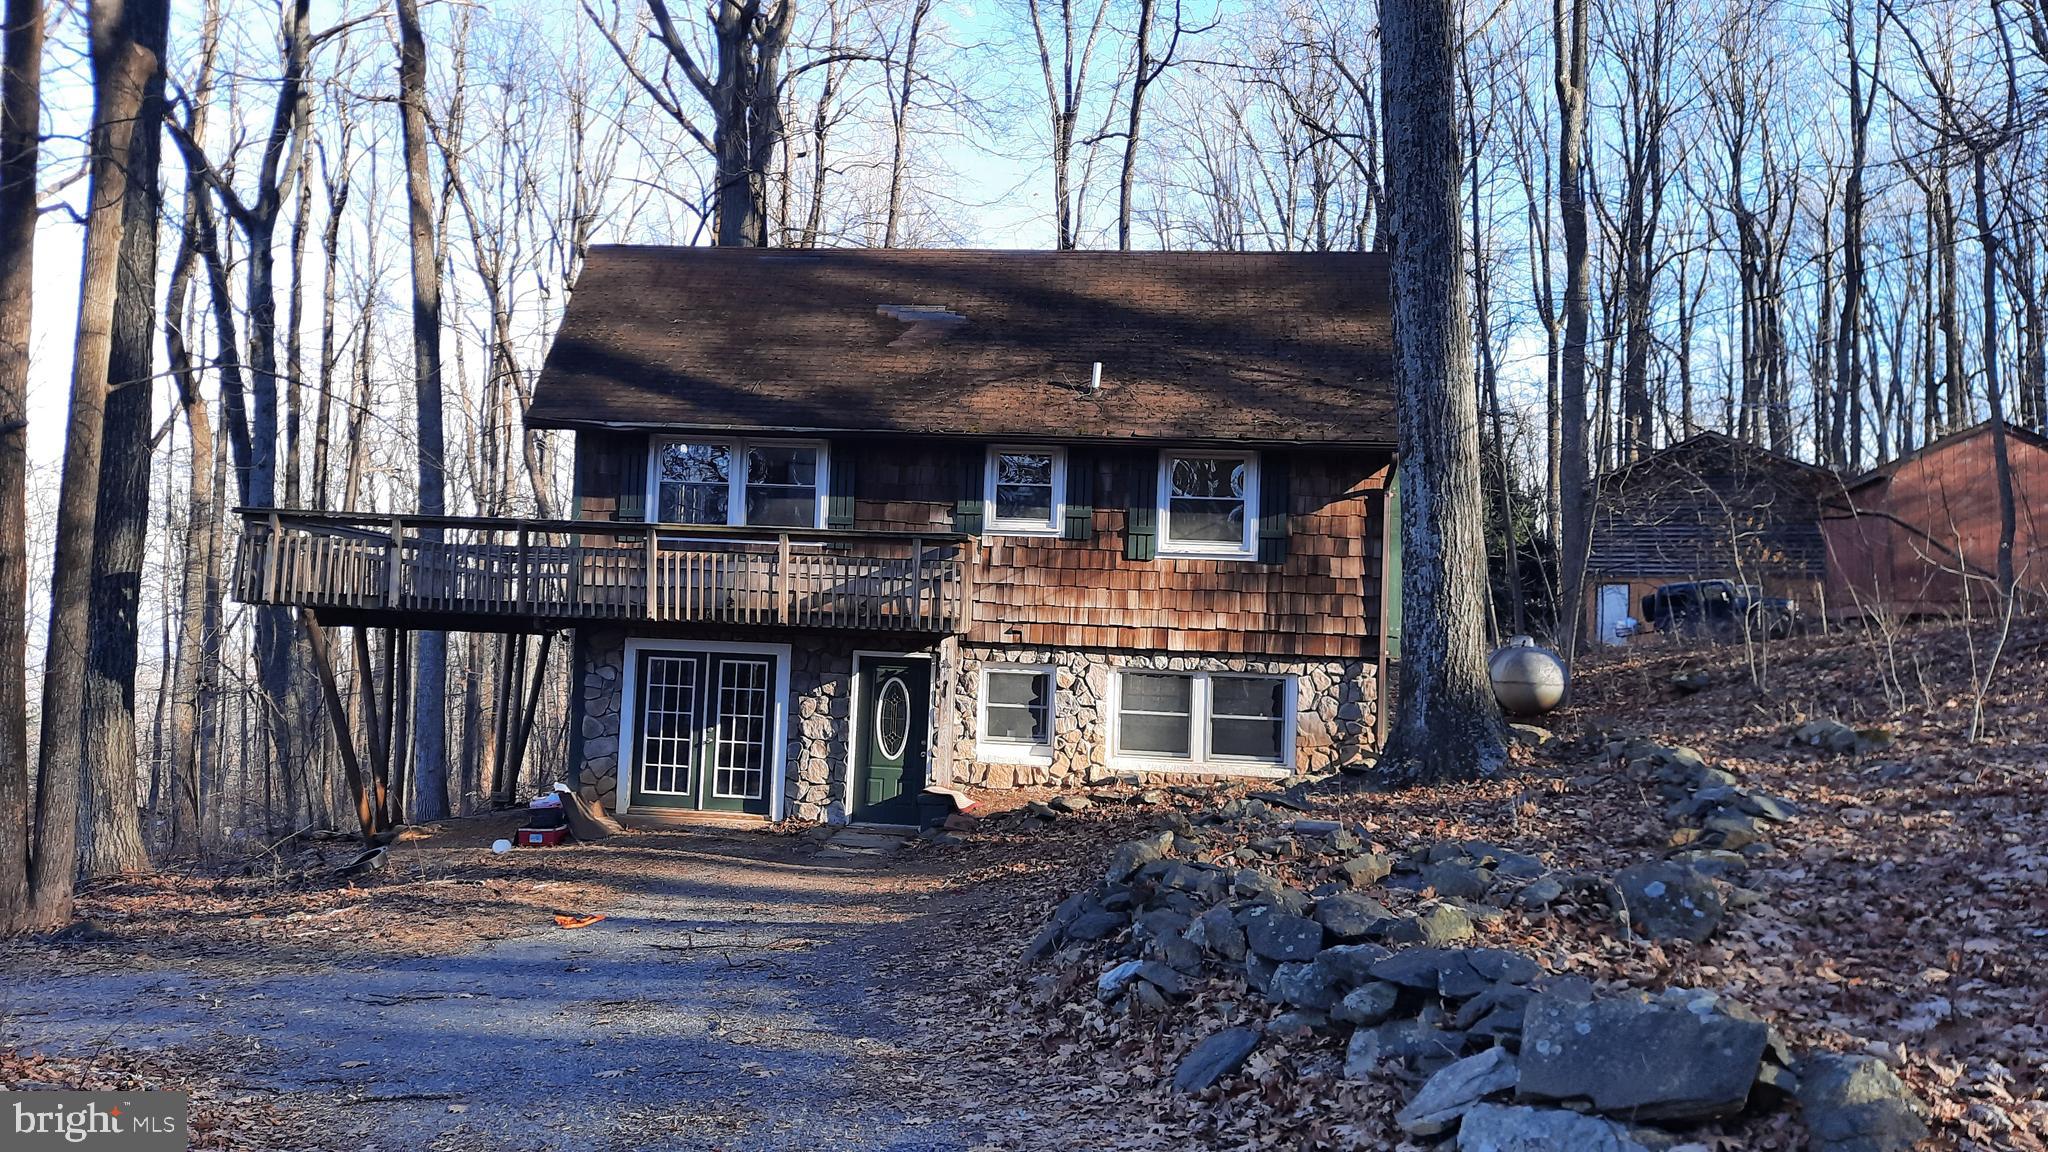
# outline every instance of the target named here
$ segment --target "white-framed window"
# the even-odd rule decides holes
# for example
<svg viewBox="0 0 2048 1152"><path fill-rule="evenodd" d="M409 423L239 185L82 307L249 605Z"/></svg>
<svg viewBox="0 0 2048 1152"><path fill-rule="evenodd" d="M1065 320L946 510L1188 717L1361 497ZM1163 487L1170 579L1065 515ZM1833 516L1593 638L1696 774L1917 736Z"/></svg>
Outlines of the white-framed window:
<svg viewBox="0 0 2048 1152"><path fill-rule="evenodd" d="M1053 446L995 446L988 451L985 488L988 530L999 533L1053 535L1060 531L1065 495L1065 449Z"/></svg>
<svg viewBox="0 0 2048 1152"><path fill-rule="evenodd" d="M1292 766L1296 683L1289 675L1210 672L1173 672L1127 669L1117 674L1112 723L1112 757L1120 763L1152 769L1282 775Z"/></svg>
<svg viewBox="0 0 2048 1152"><path fill-rule="evenodd" d="M1162 452L1160 463L1158 517L1161 552L1221 556L1247 557L1255 554L1256 511L1258 496L1258 456L1254 453L1190 450Z"/></svg>
<svg viewBox="0 0 2048 1152"><path fill-rule="evenodd" d="M982 671L977 758L992 761L1050 762L1053 750L1055 676L1052 667L1039 665L1003 664L985 666Z"/></svg>
<svg viewBox="0 0 2048 1152"><path fill-rule="evenodd" d="M816 441L750 440L706 438L658 438L652 442L649 458L649 507L653 521L667 523L815 529L824 527L829 460L825 444Z"/></svg>

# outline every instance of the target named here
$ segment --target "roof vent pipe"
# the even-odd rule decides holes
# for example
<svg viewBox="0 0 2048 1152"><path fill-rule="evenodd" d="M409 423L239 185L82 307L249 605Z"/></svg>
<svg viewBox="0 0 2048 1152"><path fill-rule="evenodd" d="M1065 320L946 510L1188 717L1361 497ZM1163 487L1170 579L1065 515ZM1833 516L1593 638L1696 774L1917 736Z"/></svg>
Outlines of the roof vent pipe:
<svg viewBox="0 0 2048 1152"><path fill-rule="evenodd" d="M1101 389L1102 364L1098 361L1092 363L1091 376L1087 391L1091 394L1098 394Z"/></svg>

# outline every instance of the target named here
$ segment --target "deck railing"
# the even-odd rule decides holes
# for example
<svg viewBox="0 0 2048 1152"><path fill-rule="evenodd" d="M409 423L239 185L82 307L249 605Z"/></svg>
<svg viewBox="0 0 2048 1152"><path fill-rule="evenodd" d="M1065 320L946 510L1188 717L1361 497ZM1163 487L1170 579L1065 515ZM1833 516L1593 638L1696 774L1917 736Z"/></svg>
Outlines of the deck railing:
<svg viewBox="0 0 2048 1152"><path fill-rule="evenodd" d="M235 597L245 602L419 617L416 627L431 627L433 617L502 617L569 621L626 620L931 632L958 631L966 618L973 578L965 537L955 535L727 528L688 525L318 513L240 508L244 526L234 574Z"/></svg>

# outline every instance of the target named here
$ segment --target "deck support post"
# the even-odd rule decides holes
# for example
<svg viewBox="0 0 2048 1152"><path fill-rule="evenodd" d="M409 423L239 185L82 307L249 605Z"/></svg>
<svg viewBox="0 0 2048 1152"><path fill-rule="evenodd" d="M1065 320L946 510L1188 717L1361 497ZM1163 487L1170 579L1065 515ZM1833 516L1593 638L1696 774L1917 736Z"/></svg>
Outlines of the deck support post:
<svg viewBox="0 0 2048 1152"><path fill-rule="evenodd" d="M378 812L372 806L348 721L346 706L337 682L325 631L312 609L300 611L299 616L336 738L335 742L363 838L368 844L379 830ZM367 684L370 669L366 665L358 670L359 679ZM371 747L376 748L373 721Z"/></svg>
<svg viewBox="0 0 2048 1152"><path fill-rule="evenodd" d="M505 807L512 801L513 785L508 782L505 767L513 730L513 711L516 705L516 691L512 660L513 633L507 632L500 635L493 720L494 736L494 751L491 781L491 802L494 807Z"/></svg>
<svg viewBox="0 0 2048 1152"><path fill-rule="evenodd" d="M534 724L547 672L547 663L553 636L553 632L544 632L535 658L530 688L518 713L515 733L507 760L508 791L515 795L523 765L525 753ZM519 664L522 678L525 670L525 636L521 635L519 649Z"/></svg>

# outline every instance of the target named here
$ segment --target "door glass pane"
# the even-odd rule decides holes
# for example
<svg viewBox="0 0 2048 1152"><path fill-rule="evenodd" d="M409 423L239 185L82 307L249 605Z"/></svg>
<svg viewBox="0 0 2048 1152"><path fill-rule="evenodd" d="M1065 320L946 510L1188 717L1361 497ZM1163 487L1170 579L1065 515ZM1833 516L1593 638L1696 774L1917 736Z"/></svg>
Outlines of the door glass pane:
<svg viewBox="0 0 2048 1152"><path fill-rule="evenodd" d="M768 747L771 711L768 661L722 658L717 661L715 687L717 708L713 754L713 796L725 799L759 799L764 796L770 759Z"/></svg>
<svg viewBox="0 0 2048 1152"><path fill-rule="evenodd" d="M646 658L638 789L644 794L687 795L693 791L693 752L697 729L697 660L691 657L657 655Z"/></svg>
<svg viewBox="0 0 2048 1152"><path fill-rule="evenodd" d="M749 447L748 452L745 495L746 524L774 527L815 527L817 520L817 447L808 445L766 445Z"/></svg>
<svg viewBox="0 0 2048 1152"><path fill-rule="evenodd" d="M895 761L902 759L909 733L911 708L908 688L900 677L890 677L880 690L876 707L876 738L879 751L884 760Z"/></svg>
<svg viewBox="0 0 2048 1152"><path fill-rule="evenodd" d="M664 523L728 524L730 463L728 446L722 444L666 442L659 445L657 457L657 520Z"/></svg>

